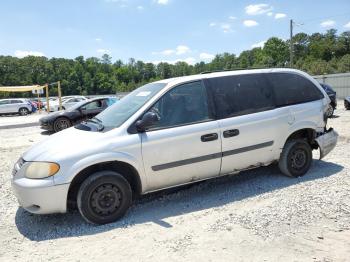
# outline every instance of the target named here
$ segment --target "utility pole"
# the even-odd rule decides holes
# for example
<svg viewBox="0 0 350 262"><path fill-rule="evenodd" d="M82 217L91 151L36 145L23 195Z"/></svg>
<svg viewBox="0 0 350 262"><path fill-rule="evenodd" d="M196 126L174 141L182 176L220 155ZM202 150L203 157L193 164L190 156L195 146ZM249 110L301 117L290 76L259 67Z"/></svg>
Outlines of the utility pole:
<svg viewBox="0 0 350 262"><path fill-rule="evenodd" d="M291 18L290 23L290 66L292 69L293 65L293 21Z"/></svg>
<svg viewBox="0 0 350 262"><path fill-rule="evenodd" d="M58 88L58 92L59 106L59 110L62 110L62 105L61 92L61 88L60 81L57 82Z"/></svg>
<svg viewBox="0 0 350 262"><path fill-rule="evenodd" d="M49 93L48 84L45 84L46 97L47 105L46 103L47 111L49 114L50 112L49 97Z"/></svg>

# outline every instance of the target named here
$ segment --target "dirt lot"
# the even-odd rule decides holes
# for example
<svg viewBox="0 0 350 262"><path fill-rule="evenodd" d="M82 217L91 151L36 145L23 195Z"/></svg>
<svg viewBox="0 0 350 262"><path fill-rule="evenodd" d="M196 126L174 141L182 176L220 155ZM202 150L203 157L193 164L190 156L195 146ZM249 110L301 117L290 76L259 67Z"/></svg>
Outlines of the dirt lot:
<svg viewBox="0 0 350 262"><path fill-rule="evenodd" d="M120 222L96 227L85 223L77 213L42 216L32 215L19 208L10 188L10 175L13 164L24 151L37 141L45 138L38 127L31 127L8 129L0 129L0 261L47 261L51 260L94 261L110 259L114 261L200 261L350 261L350 111L345 111L341 105L336 112L337 117L330 120L330 125L335 127L340 135L339 143L333 152L321 161L315 160L309 173L304 178L294 179L281 176L277 168L273 166L244 172L238 175L221 178L205 182L165 195L155 194L138 201Z"/></svg>

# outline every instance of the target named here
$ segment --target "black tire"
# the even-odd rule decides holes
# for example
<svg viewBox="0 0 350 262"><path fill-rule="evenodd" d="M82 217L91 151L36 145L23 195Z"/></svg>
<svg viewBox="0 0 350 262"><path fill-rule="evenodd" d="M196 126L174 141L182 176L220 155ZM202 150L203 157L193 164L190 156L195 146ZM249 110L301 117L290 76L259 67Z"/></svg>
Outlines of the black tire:
<svg viewBox="0 0 350 262"><path fill-rule="evenodd" d="M312 150L309 144L305 140L301 139L297 139L295 140L291 140L287 141L283 149L281 156L279 160L279 168L281 172L285 175L292 177L299 177L305 175L310 168L312 161Z"/></svg>
<svg viewBox="0 0 350 262"><path fill-rule="evenodd" d="M118 173L111 171L100 171L102 172L97 172L88 177L80 186L77 197L77 201L78 209L81 215L87 222L95 224L105 224L114 222L123 217L132 203L132 191L129 183L123 176Z"/></svg>
<svg viewBox="0 0 350 262"><path fill-rule="evenodd" d="M64 129L71 127L72 125L71 121L68 118L64 117L60 117L56 119L53 124L53 128L55 132L58 132Z"/></svg>
<svg viewBox="0 0 350 262"><path fill-rule="evenodd" d="M346 110L350 110L350 103L345 100L344 101L344 106Z"/></svg>
<svg viewBox="0 0 350 262"><path fill-rule="evenodd" d="M30 112L29 111L27 108L23 107L19 109L18 113L22 116L26 115Z"/></svg>

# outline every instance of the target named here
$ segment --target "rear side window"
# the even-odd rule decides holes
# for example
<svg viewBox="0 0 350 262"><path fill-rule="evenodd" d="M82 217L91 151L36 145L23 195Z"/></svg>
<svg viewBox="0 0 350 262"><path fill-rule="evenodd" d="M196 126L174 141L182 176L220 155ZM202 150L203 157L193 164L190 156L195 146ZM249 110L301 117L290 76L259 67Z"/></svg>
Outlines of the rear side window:
<svg viewBox="0 0 350 262"><path fill-rule="evenodd" d="M19 100L11 100L11 103L14 104L25 103L23 101Z"/></svg>
<svg viewBox="0 0 350 262"><path fill-rule="evenodd" d="M304 77L297 74L285 73L274 73L270 74L266 74L274 90L277 106L283 106L296 104L314 101L324 98L322 93L311 81Z"/></svg>
<svg viewBox="0 0 350 262"><path fill-rule="evenodd" d="M264 75L260 74L251 74L249 75L242 75L214 78L208 79L209 84L213 93L213 96L216 108L216 114L219 119L248 114L269 110L274 108L274 98L272 89Z"/></svg>

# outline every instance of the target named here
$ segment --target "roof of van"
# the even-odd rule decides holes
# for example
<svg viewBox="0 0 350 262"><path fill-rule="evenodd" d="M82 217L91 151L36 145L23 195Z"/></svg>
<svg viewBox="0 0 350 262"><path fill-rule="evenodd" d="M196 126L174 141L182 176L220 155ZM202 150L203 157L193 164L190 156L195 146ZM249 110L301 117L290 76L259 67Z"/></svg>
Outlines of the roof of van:
<svg viewBox="0 0 350 262"><path fill-rule="evenodd" d="M157 80L158 83L171 84L177 84L181 82L185 82L209 78L226 76L235 75L250 74L257 73L261 73L282 72L287 72L300 73L305 74L305 73L299 70L288 68L268 68L266 69L255 69L239 70L227 71L213 72L209 73L192 75L173 78L166 79L158 81Z"/></svg>

